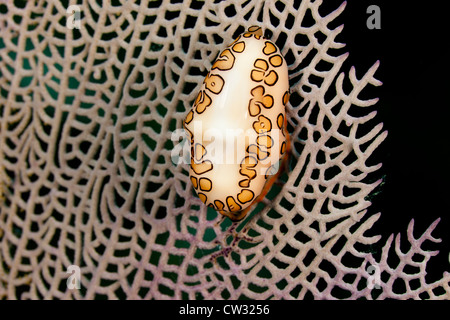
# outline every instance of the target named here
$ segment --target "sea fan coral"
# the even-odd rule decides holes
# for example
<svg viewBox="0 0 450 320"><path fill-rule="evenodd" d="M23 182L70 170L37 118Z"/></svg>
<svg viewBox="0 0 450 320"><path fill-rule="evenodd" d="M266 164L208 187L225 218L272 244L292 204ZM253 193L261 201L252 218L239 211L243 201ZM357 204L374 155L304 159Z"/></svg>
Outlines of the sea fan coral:
<svg viewBox="0 0 450 320"><path fill-rule="evenodd" d="M381 237L365 235L381 215L370 212L370 196L382 180L378 170L382 164L370 164L369 159L387 136L374 111L378 99L362 99L359 94L365 87L382 85L375 77L379 61L359 77L354 67L347 72L343 64L350 57L336 39L343 29L335 21L345 8L345 3L329 12L321 12L321 1L154 1L103 1L103 6L92 0L71 6L53 1L6 2L0 5L0 196L0 297L28 299L56 298L69 299L117 298L144 299L224 299L253 298L257 299L412 298L449 298L449 274L429 285L424 277L427 262L436 253L421 249L425 241L437 242L431 234L438 220L418 238L414 238L412 221L406 235L410 248L405 251L392 237L387 240L379 257L367 249L381 242ZM288 63L292 96L287 108L288 128L292 141L292 153L289 170L267 196L235 230L212 209L207 209L195 195L188 177L188 165L174 165L170 156L179 143L174 136L196 97L196 90L221 49L249 25L260 25L280 48ZM387 259L396 254L399 262L393 266ZM399 281L404 283L404 290L395 291Z"/></svg>

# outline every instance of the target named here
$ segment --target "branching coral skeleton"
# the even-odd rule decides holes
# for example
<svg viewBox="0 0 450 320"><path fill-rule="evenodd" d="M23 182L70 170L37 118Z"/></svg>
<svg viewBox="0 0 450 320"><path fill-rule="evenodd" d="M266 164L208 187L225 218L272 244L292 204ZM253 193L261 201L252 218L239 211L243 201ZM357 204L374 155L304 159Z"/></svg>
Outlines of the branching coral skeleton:
<svg viewBox="0 0 450 320"><path fill-rule="evenodd" d="M0 162L0 192L3 196L0 208L0 298L41 299L45 298L82 299L106 298L153 299L270 299L411 298L449 299L449 273L434 283L426 283L425 276L427 263L438 251L425 251L423 243L439 241L431 234L439 221L434 222L417 239L413 233L414 221L410 223L406 235L410 248L400 248L400 235L386 239L367 235L382 213L374 213L368 200L382 180L378 172L381 164L367 165L388 134L376 116L377 98L363 99L360 94L365 87L382 85L374 76L381 62L376 61L365 73L344 66L351 58L337 38L344 26L331 27L345 9L346 2L331 12L320 10L322 1L283 2L265 1L202 2L201 8L193 8L188 1L173 3L166 1L155 9L150 1L123 1L121 5L100 7L95 0L89 0L80 5L79 29L65 26L66 9L58 0L23 2L23 8L10 1L3 4L6 13L0 15ZM219 52L249 25L260 25L279 46L288 64L292 97L287 107L288 130L293 143L290 169L278 182L283 187L265 197L252 214L237 227L240 237L225 254L211 262L211 257L228 245L229 225L217 223L220 217L214 210L206 208L194 194L189 181L187 165L173 165L170 155L175 143L170 138L181 125L196 96L197 89ZM81 289L71 289L66 285L68 268L79 265ZM398 256L398 265L389 265L388 256ZM405 283L403 291L395 291L398 280ZM381 256L371 252L369 248L382 248Z"/></svg>

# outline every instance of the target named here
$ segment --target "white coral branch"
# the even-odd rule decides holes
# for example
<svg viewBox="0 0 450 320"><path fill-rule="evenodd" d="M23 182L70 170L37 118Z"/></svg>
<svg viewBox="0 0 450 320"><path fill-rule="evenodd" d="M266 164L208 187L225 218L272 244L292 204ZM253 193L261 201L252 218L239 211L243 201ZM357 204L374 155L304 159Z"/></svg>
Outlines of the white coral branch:
<svg viewBox="0 0 450 320"><path fill-rule="evenodd" d="M68 14L60 1L23 2L24 9L9 0L4 6L8 12L0 16L1 39L0 44L0 175L0 299L91 299L95 298L168 299L261 299L412 298L449 299L449 273L434 283L426 283L426 264L437 252L422 249L425 242L438 243L432 234L438 219L417 240L413 235L413 220L409 225L406 238L410 246L405 252L399 236L387 239L379 259L363 248L381 247L379 235L366 235L381 215L372 213L368 199L383 180L375 175L381 164L368 165L368 161L388 135L382 123L377 124L375 107L379 98L363 99L360 94L365 87L382 85L374 76L381 62L377 61L359 79L354 66L347 71L344 63L351 61L350 54L342 51L345 45L337 40L344 26L331 27L345 9L346 2L321 16L322 1L303 0L297 8L293 2L251 1L205 1L197 10L189 0L178 4L167 0L157 9L152 1L123 1L122 5L102 7L94 0L78 5L82 12L81 29L73 30L61 24ZM259 212L233 230L193 194L186 165L175 165L171 162L172 134L181 124L196 95L196 90L219 51L250 24L258 24L273 34L288 62L292 96L287 108L288 127L292 142L292 156L286 181L276 194L277 187L256 207ZM67 268L72 265L80 266L82 290L72 290L67 287ZM378 279L367 271L371 265L381 270L379 288L370 289L367 284ZM397 292L396 280L405 282L405 292ZM349 111L356 107L367 114L353 116ZM396 266L388 265L394 255L401 261ZM19 25L14 17L22 18Z"/></svg>

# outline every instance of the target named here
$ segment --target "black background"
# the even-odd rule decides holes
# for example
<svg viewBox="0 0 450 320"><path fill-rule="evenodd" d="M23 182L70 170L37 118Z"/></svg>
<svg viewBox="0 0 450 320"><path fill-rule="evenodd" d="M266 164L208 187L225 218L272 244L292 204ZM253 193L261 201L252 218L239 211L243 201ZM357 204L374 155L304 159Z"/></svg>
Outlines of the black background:
<svg viewBox="0 0 450 320"><path fill-rule="evenodd" d="M388 131L388 136L375 155L377 162L384 163L379 175L385 175L385 182L379 194L373 198L369 212L374 213L381 212L381 217L371 230L372 234L383 235L382 244L390 234L400 234L405 238L408 225L414 218L414 235L417 239L436 219L442 218L433 233L434 237L442 239L442 243L436 244L428 243L427 250L440 250L439 256L431 258L427 268L427 282L434 281L442 277L442 272L450 270L449 264L450 222L448 200L450 196L449 117L450 70L449 65L450 53L448 35L450 30L447 11L429 2L389 1L358 1L350 0L338 20L344 24L343 36L337 40L346 44L346 49L350 54L347 62L356 68L357 76L361 77L376 61L380 60L380 66L374 76L384 83L381 87L372 87L369 96L381 98L376 106L377 117ZM367 29L366 22L370 15L366 12L369 5L377 5L381 11L381 29ZM338 7L343 1L325 0L323 5L328 8Z"/></svg>

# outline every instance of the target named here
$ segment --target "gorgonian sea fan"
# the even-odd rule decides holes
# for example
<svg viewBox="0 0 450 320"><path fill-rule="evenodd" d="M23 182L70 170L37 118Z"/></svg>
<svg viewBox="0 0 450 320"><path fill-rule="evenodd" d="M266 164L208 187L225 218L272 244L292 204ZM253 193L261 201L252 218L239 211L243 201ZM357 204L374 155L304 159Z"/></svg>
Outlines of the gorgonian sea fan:
<svg viewBox="0 0 450 320"><path fill-rule="evenodd" d="M3 2L0 6L0 194L0 297L30 299L54 298L75 299L111 298L234 299L246 297L255 299L350 298L448 298L450 276L446 272L441 280L428 285L424 277L427 262L435 253L422 248L426 241L437 242L431 234L437 221L416 239L411 222L406 237L411 246L406 252L390 237L385 244L379 257L363 249L381 243L380 237L364 235L380 217L368 212L371 203L367 200L381 180L377 174L380 164L370 165L368 160L386 137L382 124L377 124L375 106L377 99L362 99L359 94L364 88L381 84L374 76L379 64L375 63L366 73L358 77L354 68L343 70L349 56L336 38L344 27L335 25L346 4L325 13L319 1L255 1L199 2L143 1L103 2L89 0L70 8L58 1ZM188 176L188 165L173 165L170 154L178 142L171 139L195 99L196 90L221 49L249 25L260 25L279 46L288 64L292 97L287 108L288 128L292 141L292 155L289 172L281 177L282 187L276 187L233 233L214 210L206 208L194 194ZM67 270L72 266L79 267L80 290L69 285ZM398 279L406 284L403 293L393 290ZM387 256L398 255L399 265L389 265Z"/></svg>

